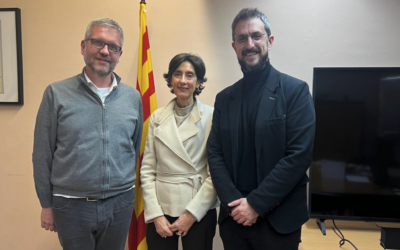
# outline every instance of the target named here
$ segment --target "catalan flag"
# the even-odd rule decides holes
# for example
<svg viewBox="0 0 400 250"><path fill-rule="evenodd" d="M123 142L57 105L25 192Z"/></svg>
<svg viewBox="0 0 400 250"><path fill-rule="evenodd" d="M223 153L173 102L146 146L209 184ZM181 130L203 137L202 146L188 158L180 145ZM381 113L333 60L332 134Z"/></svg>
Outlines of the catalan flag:
<svg viewBox="0 0 400 250"><path fill-rule="evenodd" d="M128 250L147 250L146 233L147 226L144 221L144 205L142 192L142 188L140 180L140 171L148 130L148 126L151 114L156 110L157 106L152 65L146 18L146 6L143 0L140 4L140 34L138 58L137 79L137 90L141 93L143 110L143 116L144 120L142 137L140 151L140 156L138 160L136 171L135 196L135 201L133 214L128 237Z"/></svg>

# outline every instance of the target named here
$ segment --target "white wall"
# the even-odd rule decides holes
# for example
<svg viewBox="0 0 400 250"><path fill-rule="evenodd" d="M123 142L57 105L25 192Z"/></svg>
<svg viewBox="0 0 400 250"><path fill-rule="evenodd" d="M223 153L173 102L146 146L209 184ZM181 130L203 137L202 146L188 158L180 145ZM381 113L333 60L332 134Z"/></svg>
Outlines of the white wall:
<svg viewBox="0 0 400 250"><path fill-rule="evenodd" d="M148 0L147 9L148 25L157 96L159 106L164 106L172 97L161 75L167 71L169 61L176 53L191 52L200 55L206 63L208 81L200 99L209 105L213 105L216 93L239 79L241 74L234 51L231 47L231 22L239 10L244 7L257 7L269 17L275 40L270 56L272 64L279 70L304 80L312 84L313 67L330 66L393 66L400 67L400 31L398 27L400 22L400 0L380 0L250 0L246 1L234 0ZM125 32L124 52L116 71L125 82L135 87L136 81L138 38L138 22L139 0L102 1L84 0L57 1L47 0L0 0L0 8L17 7L22 9L22 26L25 106L0 106L0 195L1 199L0 214L0 249L60 249L56 235L41 230L39 218L40 209L34 189L31 159L34 123L36 114L44 89L49 83L79 73L84 65L79 46L87 24L93 19L106 16L118 20ZM222 249L220 239L216 238L217 249Z"/></svg>

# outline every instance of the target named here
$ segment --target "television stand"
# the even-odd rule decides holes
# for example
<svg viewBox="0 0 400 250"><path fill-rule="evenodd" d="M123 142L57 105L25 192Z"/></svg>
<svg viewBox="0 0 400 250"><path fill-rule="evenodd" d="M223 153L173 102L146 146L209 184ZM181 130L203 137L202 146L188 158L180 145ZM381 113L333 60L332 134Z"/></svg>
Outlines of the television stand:
<svg viewBox="0 0 400 250"><path fill-rule="evenodd" d="M317 219L316 222L320 229L323 235L327 235L326 234L325 219Z"/></svg>

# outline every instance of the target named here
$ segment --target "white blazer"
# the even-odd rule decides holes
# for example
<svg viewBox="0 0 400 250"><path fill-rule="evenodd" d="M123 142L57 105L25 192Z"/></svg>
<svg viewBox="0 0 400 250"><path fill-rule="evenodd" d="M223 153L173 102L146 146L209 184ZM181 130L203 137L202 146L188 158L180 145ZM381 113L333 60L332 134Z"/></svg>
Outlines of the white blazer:
<svg viewBox="0 0 400 250"><path fill-rule="evenodd" d="M148 134L141 169L141 179L144 202L144 217L147 224L155 218L165 214L174 217L178 217L183 214L186 210L193 214L198 222L202 219L209 209L217 207L219 203L209 172L207 158L206 144L211 127L213 109L197 100L190 114L178 128L176 122L174 114L174 106L177 98L174 98L166 107L158 109L152 114L149 123Z"/></svg>

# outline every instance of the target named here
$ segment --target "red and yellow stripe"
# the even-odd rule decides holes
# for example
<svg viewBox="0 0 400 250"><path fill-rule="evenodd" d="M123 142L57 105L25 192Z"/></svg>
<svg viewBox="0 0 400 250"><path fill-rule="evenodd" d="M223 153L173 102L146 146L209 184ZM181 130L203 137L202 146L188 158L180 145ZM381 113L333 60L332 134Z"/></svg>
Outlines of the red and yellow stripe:
<svg viewBox="0 0 400 250"><path fill-rule="evenodd" d="M142 137L140 149L140 157L139 157L136 169L135 196L135 201L133 214L128 237L128 250L147 250L146 235L146 230L147 226L144 221L144 205L142 193L142 189L140 179L140 171L148 130L148 124L150 119L151 113L155 111L157 107L153 73L150 49L147 27L146 14L146 5L142 3L140 5L140 32L139 49L137 75L137 90L141 93L143 110L143 116L144 120Z"/></svg>

